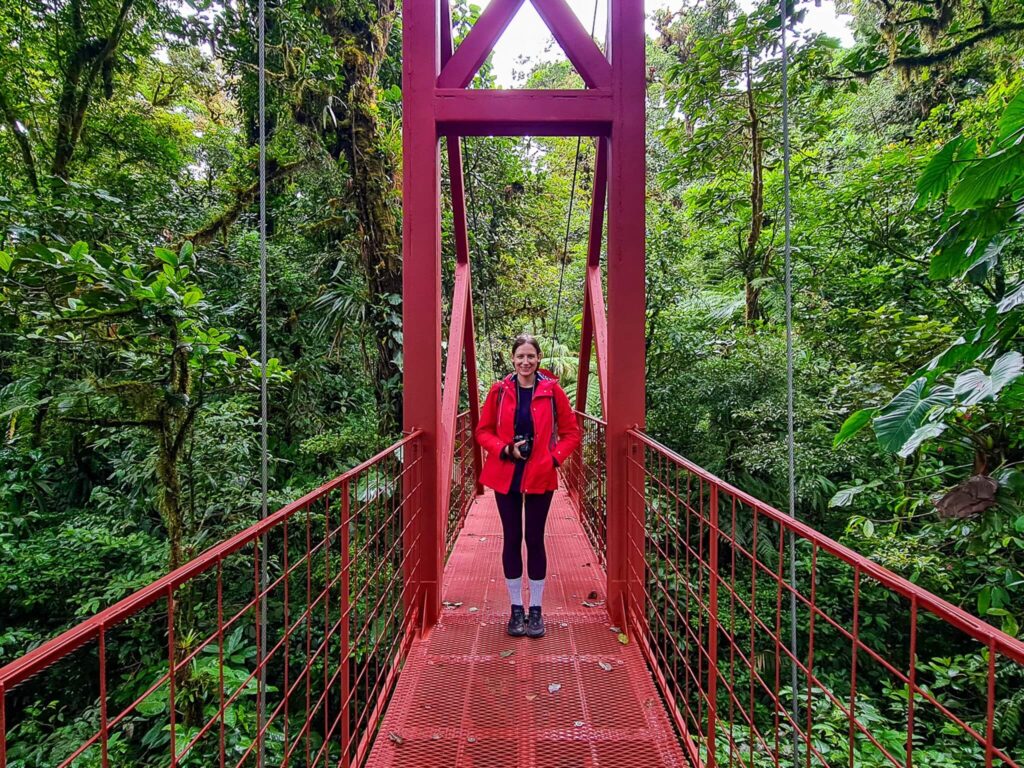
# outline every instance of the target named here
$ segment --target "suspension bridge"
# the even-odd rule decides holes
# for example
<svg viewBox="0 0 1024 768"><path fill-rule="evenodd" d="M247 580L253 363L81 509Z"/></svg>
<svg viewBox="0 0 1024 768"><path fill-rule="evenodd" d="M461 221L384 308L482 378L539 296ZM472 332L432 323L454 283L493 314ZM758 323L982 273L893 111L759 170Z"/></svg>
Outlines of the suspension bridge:
<svg viewBox="0 0 1024 768"><path fill-rule="evenodd" d="M405 0L403 12L404 434L394 445L128 597L0 669L0 768L8 768L16 740L28 738L38 690L66 690L92 703L81 713L81 737L20 766L589 766L916 766L924 726L957 744L944 765L1023 766L1019 737L996 728L996 714L1016 690L1024 665L1024 644L694 465L644 433L644 213L645 189L643 4L638 0L611 0L605 52L562 0L532 0L587 87L572 91L470 89L473 77L524 0L493 0L456 48L447 1ZM548 635L540 640L508 638L500 559L501 533L492 496L479 485L481 454L473 439L479 403L471 273L460 137L483 135L592 136L597 143L576 400L584 445L563 467L549 527ZM441 267L442 145L447 153L456 255L449 327L443 329ZM922 659L971 652L985 659L980 697L965 695ZM600 417L585 412L593 349L602 404ZM899 702L884 723L866 701L884 696ZM819 599L818 584L842 585L846 600Z"/></svg>

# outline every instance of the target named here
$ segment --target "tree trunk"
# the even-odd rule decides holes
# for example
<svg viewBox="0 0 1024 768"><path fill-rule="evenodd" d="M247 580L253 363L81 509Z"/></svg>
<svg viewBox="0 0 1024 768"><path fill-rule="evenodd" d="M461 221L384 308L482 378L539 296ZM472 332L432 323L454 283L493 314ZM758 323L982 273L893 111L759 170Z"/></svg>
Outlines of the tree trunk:
<svg viewBox="0 0 1024 768"><path fill-rule="evenodd" d="M32 149L25 131L8 99L4 90L0 87L0 113L12 133L21 153L26 177L35 193L39 193L39 186Z"/></svg>
<svg viewBox="0 0 1024 768"><path fill-rule="evenodd" d="M67 179L68 168L80 138L85 118L97 80L104 68L109 66L127 28L127 19L135 0L123 0L116 20L105 38L90 37L83 22L81 0L72 0L71 15L73 42L58 108L54 155L51 170L52 175Z"/></svg>
<svg viewBox="0 0 1024 768"><path fill-rule="evenodd" d="M376 340L372 376L381 434L393 434L401 423L401 311L397 302L402 290L401 240L396 159L383 141L378 116L378 81L380 68L387 56L387 49L396 15L396 0L379 0L368 4L374 10L358 14L336 0L321 0L316 6L317 15L342 64L344 80L339 93L306 88L294 109L295 120L320 133L330 155L347 161L352 199L358 218L359 264L371 295L367 315ZM342 102L337 122L324 123L322 116L328 104Z"/></svg>

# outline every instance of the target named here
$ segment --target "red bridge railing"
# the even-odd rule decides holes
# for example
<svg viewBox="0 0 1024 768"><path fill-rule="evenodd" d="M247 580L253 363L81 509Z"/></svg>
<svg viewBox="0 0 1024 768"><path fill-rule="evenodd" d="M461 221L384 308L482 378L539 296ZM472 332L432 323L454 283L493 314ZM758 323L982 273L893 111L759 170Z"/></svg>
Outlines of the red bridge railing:
<svg viewBox="0 0 1024 768"><path fill-rule="evenodd" d="M367 461L0 670L0 767L73 766L314 766L360 765L364 760L414 631L418 598L407 589L415 551L415 521L421 510L405 507L417 482L420 433L414 433ZM79 723L77 732L44 733L39 715ZM51 701L53 691L64 691L60 701Z"/></svg>
<svg viewBox="0 0 1024 768"><path fill-rule="evenodd" d="M645 500L627 513L645 529L644 541L631 542L636 570L628 575L645 585L645 607L630 613L630 636L639 639L694 764L706 766L905 766L1024 766L1024 644L715 477L637 431L630 432L629 458L631 498ZM791 602L795 605L795 628L790 624ZM790 555L796 556L794 574L790 574Z"/></svg>
<svg viewBox="0 0 1024 768"><path fill-rule="evenodd" d="M570 495L580 513L582 524L602 568L607 566L606 452L605 422L592 416L578 412L582 436L580 449L569 458L563 471L563 477Z"/></svg>
<svg viewBox="0 0 1024 768"><path fill-rule="evenodd" d="M452 490L451 494L446 527L446 555L450 556L457 538L463 527L469 510L477 494L478 487L474 462L474 438L469 410L457 415L454 437Z"/></svg>

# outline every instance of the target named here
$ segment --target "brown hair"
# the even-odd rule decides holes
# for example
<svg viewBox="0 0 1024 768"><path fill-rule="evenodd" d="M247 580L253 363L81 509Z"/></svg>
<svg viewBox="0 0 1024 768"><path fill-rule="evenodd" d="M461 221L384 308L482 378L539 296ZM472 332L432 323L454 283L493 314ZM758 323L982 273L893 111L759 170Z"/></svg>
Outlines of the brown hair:
<svg viewBox="0 0 1024 768"><path fill-rule="evenodd" d="M529 344L533 346L539 358L542 354L541 349L538 342L535 337L529 334L524 333L519 335L514 339L512 347L512 354L514 356L518 348L525 344Z"/></svg>

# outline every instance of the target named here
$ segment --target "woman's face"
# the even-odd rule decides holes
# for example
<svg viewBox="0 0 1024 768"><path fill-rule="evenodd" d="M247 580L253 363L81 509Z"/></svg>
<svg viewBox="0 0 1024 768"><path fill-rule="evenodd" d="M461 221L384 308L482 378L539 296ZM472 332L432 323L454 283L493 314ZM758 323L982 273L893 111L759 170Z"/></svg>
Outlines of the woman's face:
<svg viewBox="0 0 1024 768"><path fill-rule="evenodd" d="M519 346L516 350L513 356L513 363L517 374L524 376L528 376L535 373L539 365L539 356L536 350L532 345L527 343Z"/></svg>

